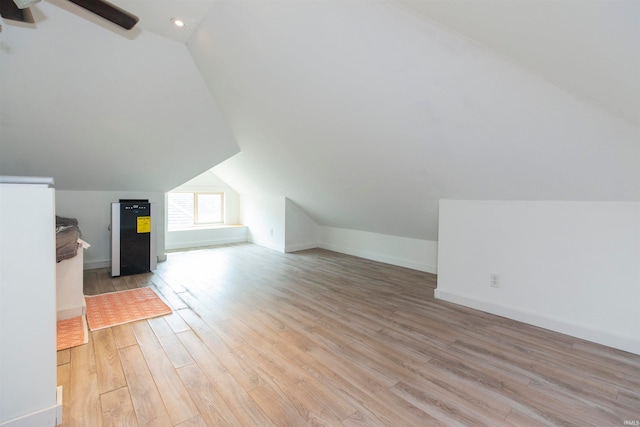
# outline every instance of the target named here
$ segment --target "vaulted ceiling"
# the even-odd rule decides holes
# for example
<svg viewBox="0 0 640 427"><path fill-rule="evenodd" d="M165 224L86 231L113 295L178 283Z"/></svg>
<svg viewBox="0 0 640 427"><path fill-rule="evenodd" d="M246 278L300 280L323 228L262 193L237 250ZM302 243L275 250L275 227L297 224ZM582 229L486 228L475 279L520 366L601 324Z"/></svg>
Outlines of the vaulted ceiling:
<svg viewBox="0 0 640 427"><path fill-rule="evenodd" d="M522 0L465 2L454 0L419 1L230 1L113 1L141 16L138 30L125 34L58 0L39 4L36 28L5 23L0 38L0 174L53 175L60 189L167 191L214 165L216 174L242 194L258 193L289 197L320 224L423 239L437 239L437 201L442 198L501 199L640 200L640 1L545 2ZM169 19L183 13L189 23L186 34L169 28Z"/></svg>
<svg viewBox="0 0 640 427"><path fill-rule="evenodd" d="M4 22L0 40L0 175L53 176L58 190L133 190L166 191L190 179L240 151L218 107L184 45L151 32L135 28L129 33L64 0L42 2L34 7L35 25Z"/></svg>

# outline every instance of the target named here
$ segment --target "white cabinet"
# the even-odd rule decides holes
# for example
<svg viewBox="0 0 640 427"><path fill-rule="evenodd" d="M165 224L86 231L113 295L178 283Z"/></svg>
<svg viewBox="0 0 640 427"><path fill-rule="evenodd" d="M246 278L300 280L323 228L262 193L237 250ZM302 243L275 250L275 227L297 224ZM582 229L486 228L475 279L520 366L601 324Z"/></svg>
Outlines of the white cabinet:
<svg viewBox="0 0 640 427"><path fill-rule="evenodd" d="M85 301L83 291L83 256L84 248L80 246L75 257L61 261L56 264L56 290L57 312L57 320L61 320L83 315L86 311Z"/></svg>
<svg viewBox="0 0 640 427"><path fill-rule="evenodd" d="M21 183L14 177L0 177L0 427L55 426L61 419L61 410L56 383L56 294L55 225L54 192L51 179L26 179L27 183Z"/></svg>

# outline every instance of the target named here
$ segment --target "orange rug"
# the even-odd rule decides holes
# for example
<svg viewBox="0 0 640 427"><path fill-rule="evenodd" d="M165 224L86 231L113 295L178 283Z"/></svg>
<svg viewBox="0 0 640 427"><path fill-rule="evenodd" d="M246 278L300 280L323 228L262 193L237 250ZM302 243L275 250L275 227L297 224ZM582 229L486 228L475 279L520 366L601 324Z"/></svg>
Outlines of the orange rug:
<svg viewBox="0 0 640 427"><path fill-rule="evenodd" d="M71 318L57 321L57 351L58 351L85 344L88 342L88 335L86 322L84 316L78 316Z"/></svg>
<svg viewBox="0 0 640 427"><path fill-rule="evenodd" d="M156 317L172 313L171 308L160 299L151 287L140 288L91 296L85 296L86 306L86 316L89 330L93 331L148 318Z"/></svg>

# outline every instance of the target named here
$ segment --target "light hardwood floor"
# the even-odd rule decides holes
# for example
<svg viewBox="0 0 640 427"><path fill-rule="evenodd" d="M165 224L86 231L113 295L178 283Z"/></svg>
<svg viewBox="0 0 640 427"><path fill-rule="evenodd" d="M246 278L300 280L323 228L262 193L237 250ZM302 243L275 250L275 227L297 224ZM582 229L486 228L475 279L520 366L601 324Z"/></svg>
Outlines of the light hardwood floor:
<svg viewBox="0 0 640 427"><path fill-rule="evenodd" d="M240 244L174 253L152 273L112 279L104 269L85 272L85 294L93 294L153 285L174 310L173 315L92 332L88 344L58 353L58 381L64 390L63 426L279 426L498 426L505 425L620 426L640 419L640 357L610 348L433 299L437 276L321 250L284 254L250 244Z"/></svg>

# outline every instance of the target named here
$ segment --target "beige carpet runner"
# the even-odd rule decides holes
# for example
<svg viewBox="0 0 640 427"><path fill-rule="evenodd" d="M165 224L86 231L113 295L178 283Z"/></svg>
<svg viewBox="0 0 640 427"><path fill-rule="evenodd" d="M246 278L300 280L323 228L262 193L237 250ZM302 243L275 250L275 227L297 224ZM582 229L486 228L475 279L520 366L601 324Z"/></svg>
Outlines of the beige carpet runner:
<svg viewBox="0 0 640 427"><path fill-rule="evenodd" d="M161 300L151 287L140 288L91 296L85 296L86 306L86 315L88 326L91 331L102 329L139 320L170 314L172 311L170 307Z"/></svg>

